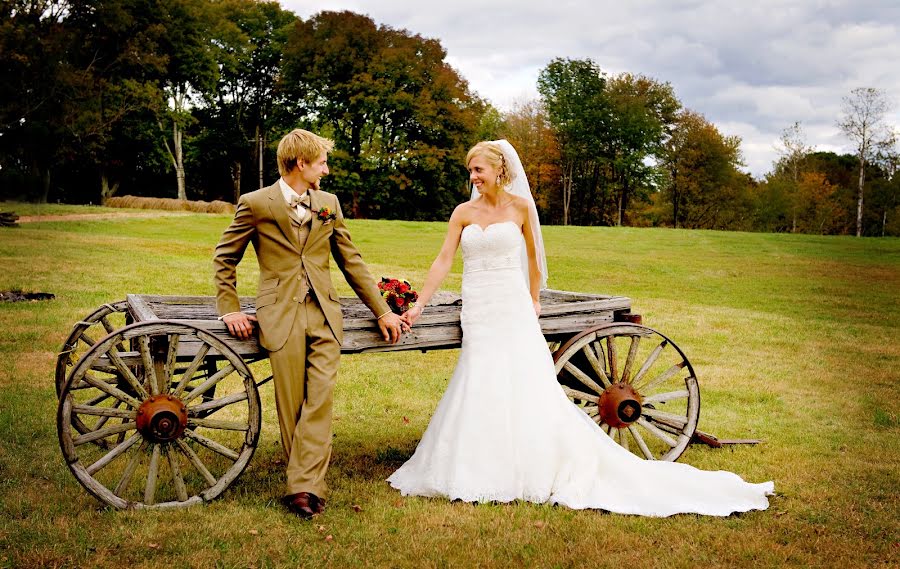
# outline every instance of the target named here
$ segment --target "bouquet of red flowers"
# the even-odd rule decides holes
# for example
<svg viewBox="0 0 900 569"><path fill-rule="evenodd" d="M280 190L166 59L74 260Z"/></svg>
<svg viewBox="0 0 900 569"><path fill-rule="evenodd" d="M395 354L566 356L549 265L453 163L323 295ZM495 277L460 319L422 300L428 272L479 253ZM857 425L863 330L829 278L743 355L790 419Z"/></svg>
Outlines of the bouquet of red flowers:
<svg viewBox="0 0 900 569"><path fill-rule="evenodd" d="M392 311L399 315L404 313L415 305L415 303L418 299L418 293L412 289L409 281L383 277L377 285L383 297Z"/></svg>

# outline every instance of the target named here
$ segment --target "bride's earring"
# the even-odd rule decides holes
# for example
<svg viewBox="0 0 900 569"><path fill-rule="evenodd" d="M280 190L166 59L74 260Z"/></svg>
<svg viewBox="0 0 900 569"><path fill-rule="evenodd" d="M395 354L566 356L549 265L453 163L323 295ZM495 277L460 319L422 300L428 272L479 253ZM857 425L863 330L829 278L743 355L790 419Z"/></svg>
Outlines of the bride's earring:
<svg viewBox="0 0 900 569"><path fill-rule="evenodd" d="M496 178L495 184L499 186L501 181L501 179L499 175Z"/></svg>

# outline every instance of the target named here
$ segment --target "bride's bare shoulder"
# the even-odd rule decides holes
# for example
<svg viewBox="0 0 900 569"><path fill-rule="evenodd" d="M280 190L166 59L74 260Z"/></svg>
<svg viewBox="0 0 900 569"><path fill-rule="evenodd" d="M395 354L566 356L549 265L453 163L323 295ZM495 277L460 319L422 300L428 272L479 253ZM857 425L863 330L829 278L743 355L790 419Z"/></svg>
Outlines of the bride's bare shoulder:
<svg viewBox="0 0 900 569"><path fill-rule="evenodd" d="M463 202L456 206L450 218L459 221L464 221L468 220L472 216L474 209L473 202Z"/></svg>
<svg viewBox="0 0 900 569"><path fill-rule="evenodd" d="M528 217L529 201L522 197L518 196L510 196L513 200L511 204L517 213L523 220Z"/></svg>

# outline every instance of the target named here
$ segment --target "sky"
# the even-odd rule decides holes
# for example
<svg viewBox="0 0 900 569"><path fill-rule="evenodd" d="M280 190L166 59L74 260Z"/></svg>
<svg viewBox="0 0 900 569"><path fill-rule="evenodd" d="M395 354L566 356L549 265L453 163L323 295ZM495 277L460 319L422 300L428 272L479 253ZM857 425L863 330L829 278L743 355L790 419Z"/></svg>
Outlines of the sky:
<svg viewBox="0 0 900 569"><path fill-rule="evenodd" d="M539 72L554 58L590 58L608 75L630 72L670 83L684 106L703 115L725 135L741 137L745 169L759 179L772 169L781 132L799 120L809 146L821 151L853 152L853 146L835 125L842 113L842 100L856 87L874 87L884 91L894 106L886 121L900 132L900 1L894 0L722 0L639 0L635 1L579 0L281 0L282 7L305 19L323 10L347 10L368 15L377 23L439 40L447 53L446 59L469 83L472 90L501 110L509 110L516 102L538 97L536 85Z"/></svg>

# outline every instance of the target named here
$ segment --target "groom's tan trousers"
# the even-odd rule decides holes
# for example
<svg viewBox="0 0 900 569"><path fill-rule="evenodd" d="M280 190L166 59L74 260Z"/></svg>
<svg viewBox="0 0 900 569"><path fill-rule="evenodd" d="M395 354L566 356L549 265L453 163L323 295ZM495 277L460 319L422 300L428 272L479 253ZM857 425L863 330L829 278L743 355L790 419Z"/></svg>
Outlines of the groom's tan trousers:
<svg viewBox="0 0 900 569"><path fill-rule="evenodd" d="M274 379L276 403L282 442L288 462L286 474L286 494L309 492L323 498L327 492L325 477L332 451L332 415L333 397L340 357L340 346L327 322L315 296L309 295L297 311L288 340L280 350L269 353Z"/></svg>

